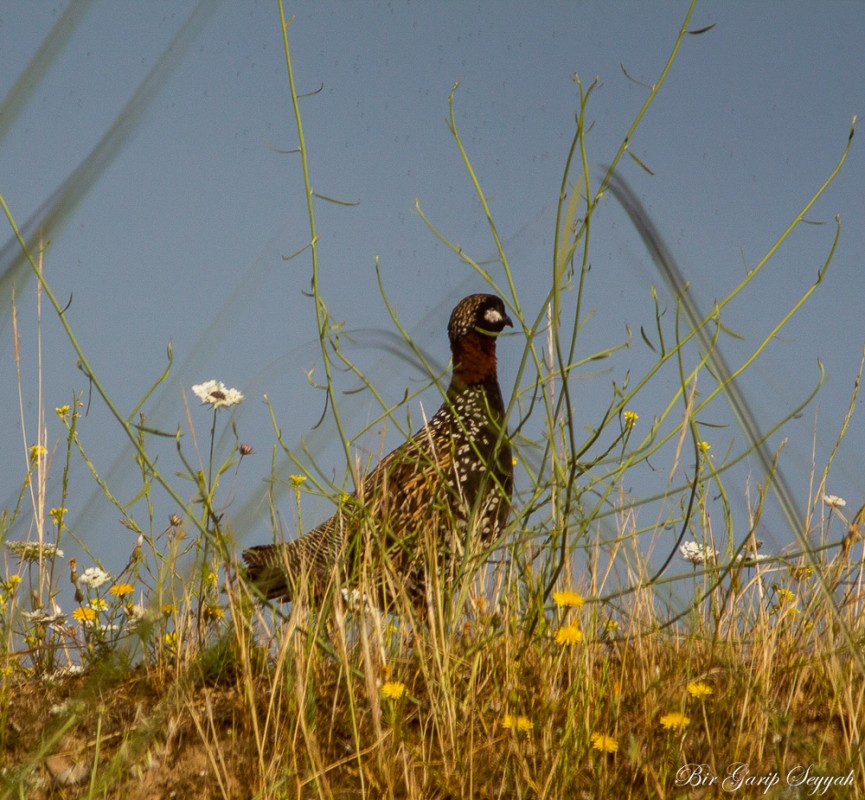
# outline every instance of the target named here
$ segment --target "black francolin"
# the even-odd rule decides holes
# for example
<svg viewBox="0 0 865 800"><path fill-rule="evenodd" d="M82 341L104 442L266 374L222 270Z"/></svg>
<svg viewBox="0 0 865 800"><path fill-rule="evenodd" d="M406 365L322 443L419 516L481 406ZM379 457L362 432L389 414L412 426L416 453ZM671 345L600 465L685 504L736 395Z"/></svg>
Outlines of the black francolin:
<svg viewBox="0 0 865 800"><path fill-rule="evenodd" d="M333 580L353 586L361 573L375 575L375 589L390 597L403 593L413 603L423 602L428 581L433 574L447 583L465 564L465 555L475 553L477 545L492 542L509 515L513 481L512 455L504 425L504 405L497 377L496 338L511 321L499 296L476 293L463 299L454 309L447 325L454 367L445 402L423 428L379 463L331 518L302 537L288 543L253 546L243 552L247 577L266 598L293 599L305 586L313 596L321 596Z"/></svg>

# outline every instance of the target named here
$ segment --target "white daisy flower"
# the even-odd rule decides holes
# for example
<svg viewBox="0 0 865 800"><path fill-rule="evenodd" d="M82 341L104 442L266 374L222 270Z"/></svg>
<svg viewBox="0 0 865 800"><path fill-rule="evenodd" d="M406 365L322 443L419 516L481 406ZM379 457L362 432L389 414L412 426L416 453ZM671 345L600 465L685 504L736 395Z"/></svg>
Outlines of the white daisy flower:
<svg viewBox="0 0 865 800"><path fill-rule="evenodd" d="M111 580L111 576L103 570L97 567L92 567L85 570L79 578L79 583L94 589L99 587Z"/></svg>
<svg viewBox="0 0 865 800"><path fill-rule="evenodd" d="M245 398L239 390L227 387L221 381L211 380L200 384L192 386L192 392L204 403L211 405L214 409L227 408L240 403Z"/></svg>

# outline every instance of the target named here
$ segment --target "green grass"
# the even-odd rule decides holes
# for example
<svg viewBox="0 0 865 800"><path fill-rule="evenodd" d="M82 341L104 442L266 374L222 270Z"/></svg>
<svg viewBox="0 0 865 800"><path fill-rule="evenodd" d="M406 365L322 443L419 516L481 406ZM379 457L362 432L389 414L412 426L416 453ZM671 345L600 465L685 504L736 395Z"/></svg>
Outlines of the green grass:
<svg viewBox="0 0 865 800"><path fill-rule="evenodd" d="M426 608L350 609L338 592L317 607L262 605L238 576L232 517L236 476L246 467L238 430L226 451L216 446L228 422L215 410L207 433L196 431L190 409L177 409L187 432L175 438L182 474L163 474L153 453L158 434L138 423L151 391L128 416L121 413L103 388L43 275L43 256L22 246L38 279L37 290L60 316L87 379L117 419L113 435L130 440L142 483L133 501L121 501L91 461L79 422L81 396L53 412L66 435L49 443L46 403L37 390L38 419L17 503L0 515L0 785L3 798L203 796L233 798L555 798L764 796L865 795L862 751L863 617L861 526L865 518L825 496L833 459L853 415L860 376L827 465L813 465L811 498L797 509L782 490L783 454L766 451L766 436L782 427L798 408L767 432L750 427L739 378L819 286L838 237L829 245L824 270L735 371L721 357L723 309L751 283L842 167L845 157L744 281L706 315L684 301L668 316L656 296L652 352L639 374L617 373L615 356L630 344L628 337L597 352L584 352L591 220L646 110L661 89L689 20L671 56L597 186L592 178L584 133L592 90L577 82L581 107L563 173L546 302L528 310L457 126L456 87L450 98L450 128L498 249L501 270L493 274L453 243L417 208L432 233L509 304L523 347L508 411L520 476L514 517L499 541L472 556L473 567L454 586L433 585ZM358 439L396 422L399 409L389 408L344 350L319 285L318 234L305 139L284 22L287 65L309 201L310 255L329 423L339 432L348 469L357 474ZM127 568L102 583L84 534L69 527L69 473L84 468L131 533ZM285 444L274 418L274 451L296 476L274 466L273 483L292 490L299 524L307 492L330 494L336 502L342 489L324 479L332 464L308 468ZM333 375L345 370L365 383L382 408L365 430L347 431ZM737 463L751 454L766 466L765 483L752 487L747 530L738 531L726 481ZM758 560L754 533L775 490L793 532L791 547ZM600 361L610 364L609 400L586 427L573 398L575 380ZM699 421L725 399L740 409L741 443L720 454L710 448L711 428ZM625 489L648 458L667 478L657 496L634 496ZM659 407L643 400L664 368L678 374L677 387ZM60 617L53 610L72 577L78 577L75 611ZM691 542L718 555L696 565L682 559L678 546ZM34 521L28 542L12 545L9 534L29 513ZM167 524L157 522L157 488L176 506ZM55 551L77 541L88 559L74 565ZM393 326L419 360L423 356L392 311Z"/></svg>

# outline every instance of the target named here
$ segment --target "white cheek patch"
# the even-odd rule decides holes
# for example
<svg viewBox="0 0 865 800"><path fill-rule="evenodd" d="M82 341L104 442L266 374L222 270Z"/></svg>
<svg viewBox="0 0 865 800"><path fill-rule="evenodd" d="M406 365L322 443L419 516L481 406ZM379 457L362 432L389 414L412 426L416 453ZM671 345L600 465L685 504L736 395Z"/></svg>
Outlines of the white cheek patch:
<svg viewBox="0 0 865 800"><path fill-rule="evenodd" d="M485 321L492 324L500 323L503 321L503 317L499 311L493 308L490 308L485 311L484 316Z"/></svg>

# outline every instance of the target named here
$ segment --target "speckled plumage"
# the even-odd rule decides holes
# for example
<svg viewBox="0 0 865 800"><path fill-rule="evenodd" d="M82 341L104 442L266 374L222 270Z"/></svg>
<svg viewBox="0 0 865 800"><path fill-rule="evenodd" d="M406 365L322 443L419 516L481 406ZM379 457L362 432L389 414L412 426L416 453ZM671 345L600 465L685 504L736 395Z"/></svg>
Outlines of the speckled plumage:
<svg viewBox="0 0 865 800"><path fill-rule="evenodd" d="M496 336L511 323L500 297L477 293L463 299L452 312L448 327L454 369L445 402L422 429L383 459L332 517L299 539L284 544L255 546L243 552L248 579L268 598L292 599L303 584L316 596L334 579L334 567L340 564L344 579L351 581L361 567L379 570L385 561L392 575L398 576L407 595L413 600L421 600L429 573L435 571L446 580L456 567L467 544L492 541L508 518L513 482L512 454L503 426L504 407L496 369Z"/></svg>

